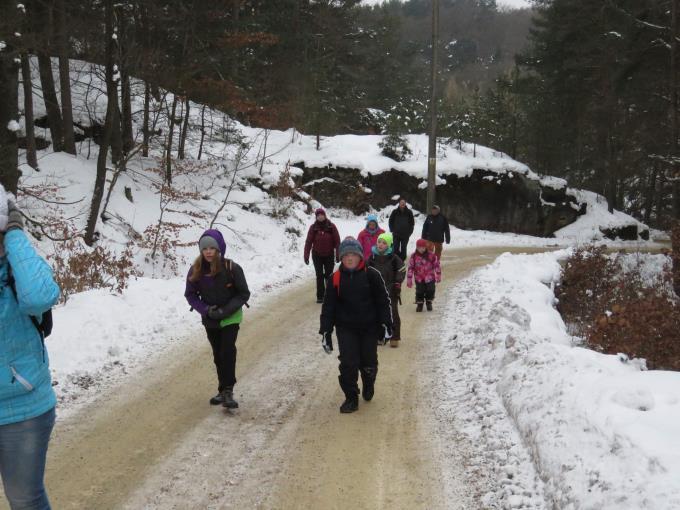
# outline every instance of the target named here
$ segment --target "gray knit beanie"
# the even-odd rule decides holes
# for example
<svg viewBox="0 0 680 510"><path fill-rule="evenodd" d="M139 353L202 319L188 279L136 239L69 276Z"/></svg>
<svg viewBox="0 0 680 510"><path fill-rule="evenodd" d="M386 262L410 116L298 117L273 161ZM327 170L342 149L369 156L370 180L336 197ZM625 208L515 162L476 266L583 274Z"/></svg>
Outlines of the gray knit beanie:
<svg viewBox="0 0 680 510"><path fill-rule="evenodd" d="M338 250L338 254L341 259L345 255L352 253L359 255L363 259L364 257L363 250L361 245L355 238L351 237L346 237L341 243Z"/></svg>
<svg viewBox="0 0 680 510"><path fill-rule="evenodd" d="M201 237L199 241L199 249L202 251L207 248L213 248L219 252L219 246L216 240L212 237L208 235L204 235L206 236Z"/></svg>

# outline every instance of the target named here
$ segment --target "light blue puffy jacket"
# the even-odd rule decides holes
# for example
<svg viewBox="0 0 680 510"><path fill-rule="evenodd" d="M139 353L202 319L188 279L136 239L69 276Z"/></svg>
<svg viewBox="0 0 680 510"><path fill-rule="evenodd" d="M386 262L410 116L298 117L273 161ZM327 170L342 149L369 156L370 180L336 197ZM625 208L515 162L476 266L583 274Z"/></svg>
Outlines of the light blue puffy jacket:
<svg viewBox="0 0 680 510"><path fill-rule="evenodd" d="M24 421L39 416L56 406L56 398L52 387L47 353L42 344L40 336L28 315L36 316L40 321L41 315L57 302L60 289L54 280L51 268L43 258L38 255L24 232L18 228L5 233L4 244L6 255L0 258L0 425ZM17 293L16 299L8 283L8 264L11 268Z"/></svg>

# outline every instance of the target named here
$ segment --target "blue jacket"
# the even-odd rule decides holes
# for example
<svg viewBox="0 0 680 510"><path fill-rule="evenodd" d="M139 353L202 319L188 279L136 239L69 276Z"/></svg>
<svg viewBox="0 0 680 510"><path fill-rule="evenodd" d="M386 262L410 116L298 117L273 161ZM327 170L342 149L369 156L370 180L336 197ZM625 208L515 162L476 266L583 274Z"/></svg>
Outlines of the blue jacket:
<svg viewBox="0 0 680 510"><path fill-rule="evenodd" d="M58 301L59 288L54 280L50 266L39 256L22 230L14 229L5 234L4 243L6 255L0 258L0 425L21 422L43 414L56 406L56 397L52 388L48 357L36 328L30 320L29 315L39 318ZM17 299L8 284L8 269L10 265L15 282Z"/></svg>

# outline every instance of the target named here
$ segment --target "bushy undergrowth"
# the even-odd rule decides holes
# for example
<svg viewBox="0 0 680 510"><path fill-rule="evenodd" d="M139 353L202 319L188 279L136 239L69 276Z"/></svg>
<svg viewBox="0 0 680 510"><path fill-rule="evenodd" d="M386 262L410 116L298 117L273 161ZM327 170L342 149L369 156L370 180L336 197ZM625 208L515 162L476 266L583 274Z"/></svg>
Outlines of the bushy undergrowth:
<svg viewBox="0 0 680 510"><path fill-rule="evenodd" d="M643 277L641 264L631 267L624 267L622 256L608 256L602 248L583 248L575 251L565 264L561 283L557 289L558 307L572 333L584 339L588 347L609 354L623 353L632 358L644 358L651 369L680 370L680 304L673 290L671 266L667 265L657 280L651 282Z"/></svg>

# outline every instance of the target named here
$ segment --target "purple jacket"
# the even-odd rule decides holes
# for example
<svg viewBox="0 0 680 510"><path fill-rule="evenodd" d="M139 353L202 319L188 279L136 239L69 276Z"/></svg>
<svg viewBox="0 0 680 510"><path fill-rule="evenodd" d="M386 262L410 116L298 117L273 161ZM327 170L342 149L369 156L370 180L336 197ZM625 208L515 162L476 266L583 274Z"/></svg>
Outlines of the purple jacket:
<svg viewBox="0 0 680 510"><path fill-rule="evenodd" d="M188 272L184 296L191 307L201 314L204 324L208 327L219 327L219 322L206 317L210 305L217 305L234 313L248 301L250 294L242 268L238 264L230 262L231 271L228 271L226 261L224 265L226 269L215 276L209 276L210 266L203 260L203 273L200 279L195 282L190 281L192 269ZM226 249L226 244L221 233L216 230L208 230L200 237L209 236L215 239L220 249L220 254L224 263L224 253Z"/></svg>

